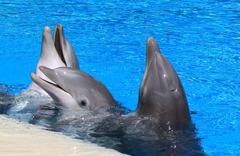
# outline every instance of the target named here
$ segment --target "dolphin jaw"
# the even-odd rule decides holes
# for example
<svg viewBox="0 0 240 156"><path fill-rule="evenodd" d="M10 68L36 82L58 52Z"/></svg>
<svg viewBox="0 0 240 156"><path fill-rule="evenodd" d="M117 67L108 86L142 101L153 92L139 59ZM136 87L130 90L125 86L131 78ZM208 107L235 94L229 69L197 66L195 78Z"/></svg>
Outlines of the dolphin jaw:
<svg viewBox="0 0 240 156"><path fill-rule="evenodd" d="M32 80L41 88L45 91L46 91L48 95L52 98L55 103L62 107L67 108L65 109L70 110L79 111L77 110L81 109L78 105L78 104L71 95L62 88L56 84L50 82L39 77L34 73L32 73L31 76Z"/></svg>
<svg viewBox="0 0 240 156"><path fill-rule="evenodd" d="M39 83L41 81L48 85L59 89L60 90L61 90L67 93L66 91L54 82L52 80L52 82L42 78L38 76L34 73L32 73L31 76L34 82L38 82L37 84L42 88L40 84Z"/></svg>
<svg viewBox="0 0 240 156"><path fill-rule="evenodd" d="M63 89L60 85L57 84L56 80L55 80L48 74L49 73L45 71L47 70L52 73L56 75L57 78L58 74L53 70L49 68L42 66L40 66L39 69L50 81L43 79L41 79L50 85L52 85L66 92L67 94L67 91Z"/></svg>

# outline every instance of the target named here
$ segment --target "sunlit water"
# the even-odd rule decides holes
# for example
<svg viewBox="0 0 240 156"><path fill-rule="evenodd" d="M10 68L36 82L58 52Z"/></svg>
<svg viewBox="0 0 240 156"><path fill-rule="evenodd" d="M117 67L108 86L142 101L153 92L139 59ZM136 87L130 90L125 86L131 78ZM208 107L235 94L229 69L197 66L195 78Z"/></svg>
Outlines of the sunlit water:
<svg viewBox="0 0 240 156"><path fill-rule="evenodd" d="M49 25L52 29L57 23L62 23L66 36L75 49L79 60L81 69L103 82L118 101L128 108L134 110L137 104L138 90L143 75L145 64L145 46L147 38L151 36L156 38L160 45L161 50L174 66L180 76L188 98L190 110L195 113L191 115L196 128L196 136L201 139L201 145L205 153L209 155L236 155L240 154L240 65L240 2L236 0L228 1L199 0L193 1L154 1L150 0L146 2L108 0L102 1L74 2L70 1L64 2L59 0L54 2L46 1L8 1L0 0L0 60L1 64L0 69L1 74L0 82L14 87L10 88L2 85L1 90L17 93L23 88L27 87L30 82L30 73L34 71L39 55L41 47L41 34L44 26Z"/></svg>

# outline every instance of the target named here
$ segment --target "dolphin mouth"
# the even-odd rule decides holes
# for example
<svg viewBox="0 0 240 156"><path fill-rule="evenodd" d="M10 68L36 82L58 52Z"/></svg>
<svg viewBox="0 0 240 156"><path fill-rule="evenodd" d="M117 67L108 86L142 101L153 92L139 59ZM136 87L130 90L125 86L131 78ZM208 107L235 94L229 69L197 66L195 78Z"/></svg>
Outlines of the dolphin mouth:
<svg viewBox="0 0 240 156"><path fill-rule="evenodd" d="M54 45L57 51L59 56L64 63L66 65L67 65L66 61L64 57L62 43L63 45L63 37L64 39L63 33L63 29L61 24L58 24L56 28L55 27L54 36Z"/></svg>
<svg viewBox="0 0 240 156"><path fill-rule="evenodd" d="M68 94L63 88L58 85L52 80L48 77L51 81L46 80L38 76L34 73L32 73L31 76L32 80L39 86L44 89L47 93L51 94L50 91L51 93L51 89L62 91ZM41 70L40 66L39 69Z"/></svg>
<svg viewBox="0 0 240 156"><path fill-rule="evenodd" d="M49 68L42 66L40 66L39 69L45 76L49 78L49 80L50 80L55 83L51 83L51 82L47 81L48 82L52 84L55 85L59 86L59 87L61 86L57 85L53 78L52 79L50 75L54 73L54 71Z"/></svg>
<svg viewBox="0 0 240 156"><path fill-rule="evenodd" d="M53 70L49 68L42 66L39 67L40 71L51 81L45 80L43 78L43 81L49 85L51 85L65 92L66 93L68 93L69 95L71 94L66 91L68 90L66 90L62 87L60 86L62 85L58 85L58 83L57 76L55 75Z"/></svg>
<svg viewBox="0 0 240 156"><path fill-rule="evenodd" d="M57 105L58 106L63 107L68 109L72 109L71 107L73 106L70 106L76 103L76 102L68 92L67 92L61 87L54 82L55 83L50 82L47 80L45 80L38 76L34 73L32 73L31 76L32 79L34 83L35 83L41 88L45 91L47 92L47 93Z"/></svg>
<svg viewBox="0 0 240 156"><path fill-rule="evenodd" d="M64 89L60 87L60 86L55 83L48 81L39 77L41 79L44 81L46 82L44 83L48 83L48 84L53 86L62 90L64 90Z"/></svg>

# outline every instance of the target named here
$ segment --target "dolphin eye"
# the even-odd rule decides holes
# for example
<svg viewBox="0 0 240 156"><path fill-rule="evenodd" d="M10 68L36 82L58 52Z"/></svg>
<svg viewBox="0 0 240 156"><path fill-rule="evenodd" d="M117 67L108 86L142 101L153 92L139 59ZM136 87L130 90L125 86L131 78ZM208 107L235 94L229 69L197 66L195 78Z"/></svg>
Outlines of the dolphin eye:
<svg viewBox="0 0 240 156"><path fill-rule="evenodd" d="M87 101L85 100L81 100L79 104L81 108L82 107L85 107L87 105Z"/></svg>

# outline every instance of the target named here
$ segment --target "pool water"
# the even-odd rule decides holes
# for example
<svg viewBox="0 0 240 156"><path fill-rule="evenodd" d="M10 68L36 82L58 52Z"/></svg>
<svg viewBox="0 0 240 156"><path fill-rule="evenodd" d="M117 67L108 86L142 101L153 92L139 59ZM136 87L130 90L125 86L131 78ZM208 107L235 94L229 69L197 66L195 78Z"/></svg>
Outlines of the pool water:
<svg viewBox="0 0 240 156"><path fill-rule="evenodd" d="M161 50L174 66L181 79L187 95L190 109L192 113L192 118L197 130L197 135L201 140L201 145L207 155L240 155L240 43L240 1L236 0L227 1L221 0L186 0L182 1L172 0L166 0L156 1L150 0L146 2L140 1L114 0L78 2L68 1L43 1L31 0L27 1L17 0L12 1L0 0L0 60L1 64L0 69L1 74L0 83L17 87L13 92L20 92L21 88L26 88L31 81L30 75L35 69L41 48L41 36L43 28L47 25L52 28L59 23L63 25L66 36L73 46L77 54L81 69L94 76L105 84L117 100L125 106L132 110L136 108L139 87L145 67L145 45L148 37L154 37L158 42Z"/></svg>

